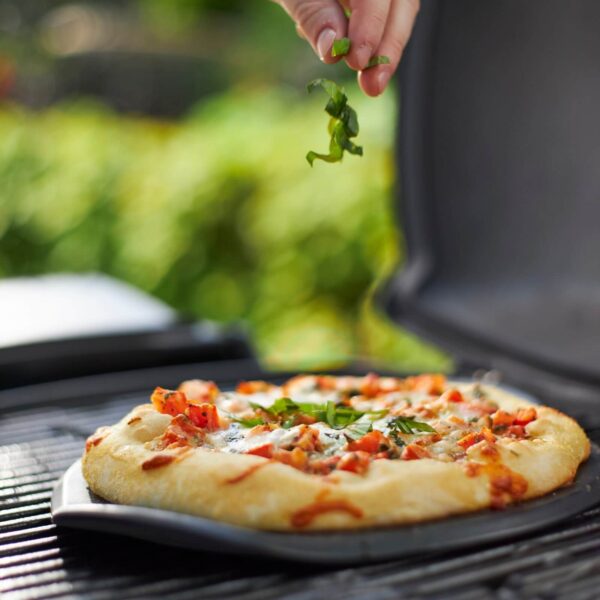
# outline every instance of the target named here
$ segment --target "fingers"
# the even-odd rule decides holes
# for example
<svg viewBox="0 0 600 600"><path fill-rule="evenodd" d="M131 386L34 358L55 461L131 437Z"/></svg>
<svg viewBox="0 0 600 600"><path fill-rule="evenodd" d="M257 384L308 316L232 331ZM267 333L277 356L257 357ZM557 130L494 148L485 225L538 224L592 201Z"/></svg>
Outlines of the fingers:
<svg viewBox="0 0 600 600"><path fill-rule="evenodd" d="M370 68L359 73L359 82L364 92L370 96L377 96L384 91L391 77L397 68L410 36L419 8L419 0L393 0L390 9L382 41L373 54L389 56L390 65L380 65Z"/></svg>
<svg viewBox="0 0 600 600"><path fill-rule="evenodd" d="M347 28L347 21L342 8L337 0L276 0L292 18L296 23L298 31L309 41L315 51L324 62L330 63L337 62L338 58L331 57L331 50L334 40L346 36Z"/></svg>
<svg viewBox="0 0 600 600"><path fill-rule="evenodd" d="M392 0L353 0L350 4L352 12L349 22L349 36L352 42L351 49L345 60L349 66L356 70L364 69L381 44L389 14Z"/></svg>
<svg viewBox="0 0 600 600"><path fill-rule="evenodd" d="M349 6L352 10L349 23L338 0L274 0L285 9L295 22L299 35L306 38L323 61L327 63L333 63L340 59L331 57L331 50L334 40L348 36L352 42L351 50L345 59L349 66L359 71L359 82L366 95L375 96L383 92L397 67L410 36L419 8L419 0L344 0L344 5ZM366 69L369 60L375 55L384 55L390 58L390 65L381 65Z"/></svg>

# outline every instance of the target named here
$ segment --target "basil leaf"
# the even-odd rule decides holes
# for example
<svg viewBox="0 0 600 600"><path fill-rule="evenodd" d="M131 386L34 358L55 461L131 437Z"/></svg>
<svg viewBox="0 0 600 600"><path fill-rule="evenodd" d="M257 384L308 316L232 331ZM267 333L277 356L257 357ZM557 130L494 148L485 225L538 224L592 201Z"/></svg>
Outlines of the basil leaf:
<svg viewBox="0 0 600 600"><path fill-rule="evenodd" d="M328 401L326 407L326 421L330 427L335 428L336 422L336 408L334 402Z"/></svg>
<svg viewBox="0 0 600 600"><path fill-rule="evenodd" d="M310 82L307 86L307 91L311 93L320 86L329 96L334 106L337 107L339 113L347 101L347 98L343 87L339 86L333 81L323 78L319 78Z"/></svg>
<svg viewBox="0 0 600 600"><path fill-rule="evenodd" d="M369 423L374 419L387 414L386 410L365 413L348 406L337 405L332 400L325 404L305 403L297 403L289 398L284 397L276 400L268 407L253 403L249 404L256 410L260 410L280 419L285 419L282 425L285 429L292 427L294 423L293 415L303 414L313 417L316 421L326 423L333 429L343 429L361 419ZM243 420L249 423L260 424L264 422L261 418Z"/></svg>
<svg viewBox="0 0 600 600"><path fill-rule="evenodd" d="M357 421L346 428L344 432L344 435L351 440L357 440L361 438L372 430L372 421L361 418Z"/></svg>
<svg viewBox="0 0 600 600"><path fill-rule="evenodd" d="M343 406L336 406L332 403L328 403L327 412L327 424L334 429L343 429L363 417L365 413L356 410L351 407Z"/></svg>
<svg viewBox="0 0 600 600"><path fill-rule="evenodd" d="M341 119L344 123L349 137L356 137L359 132L359 126L356 111L352 108L346 104L343 109L341 113Z"/></svg>
<svg viewBox="0 0 600 600"><path fill-rule="evenodd" d="M343 89L332 81L321 78L310 82L306 88L311 92L319 87L323 89L330 97L324 111L331 116L328 125L328 132L330 136L329 153L327 154L311 151L307 153L306 158L310 165L317 159L332 163L342 160L344 151L357 155L363 155L363 148L356 145L349 139L358 135L359 127L356 111L347 104L347 97Z"/></svg>
<svg viewBox="0 0 600 600"><path fill-rule="evenodd" d="M265 424L264 420L259 417L249 418L237 418L230 414L227 416L235 422L238 423L244 427L249 428L256 427L254 426Z"/></svg>
<svg viewBox="0 0 600 600"><path fill-rule="evenodd" d="M334 41L331 52L331 56L334 57L347 55L350 50L351 46L351 41L348 37L344 37Z"/></svg>
<svg viewBox="0 0 600 600"><path fill-rule="evenodd" d="M275 400L274 404L269 407L268 411L275 415L285 414L298 409L297 405L291 398L283 397Z"/></svg>
<svg viewBox="0 0 600 600"><path fill-rule="evenodd" d="M406 442L399 436L398 431L394 430L393 429L390 433L389 437L393 440L396 445L401 447L406 445Z"/></svg>
<svg viewBox="0 0 600 600"><path fill-rule="evenodd" d="M293 411L295 411L298 409L298 405L289 398L285 397L281 397L283 398L276 399L272 405L268 407L266 407L260 404L249 402L250 406L256 410L261 410L266 412L271 415L276 416Z"/></svg>
<svg viewBox="0 0 600 600"><path fill-rule="evenodd" d="M311 403L298 403L297 405L300 412L307 415L312 416L316 421L326 422L326 405Z"/></svg>
<svg viewBox="0 0 600 600"><path fill-rule="evenodd" d="M334 136L337 144L344 150L348 151L349 153L362 156L363 152L362 147L356 145L350 141L347 131L343 124L338 123L334 129Z"/></svg>
<svg viewBox="0 0 600 600"><path fill-rule="evenodd" d="M330 154L322 154L311 151L307 152L306 158L310 165L313 166L314 160L318 159L322 160L326 162L332 163L341 161L343 153L343 149L336 145L335 149L331 151L331 145L330 148Z"/></svg>
<svg viewBox="0 0 600 600"><path fill-rule="evenodd" d="M406 417L400 416L388 421L388 427L393 431L408 434L412 434L416 431L423 432L429 432L436 433L436 430L426 423L418 421L416 421L414 417Z"/></svg>
<svg viewBox="0 0 600 600"><path fill-rule="evenodd" d="M370 68L378 65L385 64L390 64L390 60L388 56L382 55L377 55L379 56L374 56L370 59L366 68Z"/></svg>
<svg viewBox="0 0 600 600"><path fill-rule="evenodd" d="M347 105L347 98L345 95L341 98L331 98L326 105L325 110L330 116L336 119L340 118L343 112Z"/></svg>

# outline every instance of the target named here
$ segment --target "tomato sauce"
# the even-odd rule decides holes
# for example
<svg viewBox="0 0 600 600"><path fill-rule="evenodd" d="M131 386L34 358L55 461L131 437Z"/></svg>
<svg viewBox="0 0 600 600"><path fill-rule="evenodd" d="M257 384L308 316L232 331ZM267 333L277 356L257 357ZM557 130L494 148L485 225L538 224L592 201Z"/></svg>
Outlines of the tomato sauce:
<svg viewBox="0 0 600 600"><path fill-rule="evenodd" d="M293 514L291 518L291 523L294 528L302 528L306 527L317 517L321 514L329 512L347 512L355 518L359 519L363 517L363 511L345 500L325 500L317 501L307 506L300 509Z"/></svg>
<svg viewBox="0 0 600 600"><path fill-rule="evenodd" d="M254 473L259 469L269 464L271 461L265 461L253 465L247 469L236 476L229 479L225 480L225 483L230 484L235 484L241 482Z"/></svg>
<svg viewBox="0 0 600 600"><path fill-rule="evenodd" d="M175 460L175 456L171 455L162 454L158 454L147 460L142 464L142 470L151 470L157 468L163 467L169 464Z"/></svg>

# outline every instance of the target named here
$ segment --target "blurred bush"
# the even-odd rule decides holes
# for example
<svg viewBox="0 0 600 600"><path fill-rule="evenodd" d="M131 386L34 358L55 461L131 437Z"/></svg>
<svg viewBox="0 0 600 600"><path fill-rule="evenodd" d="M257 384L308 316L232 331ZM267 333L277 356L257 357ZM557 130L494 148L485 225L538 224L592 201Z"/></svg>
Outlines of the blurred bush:
<svg viewBox="0 0 600 600"><path fill-rule="evenodd" d="M324 96L306 100L292 89L270 88L263 91L233 90L200 104L189 116L177 123L120 116L99 105L82 102L60 105L35 114L7 104L0 109L0 276L66 271L101 271L128 281L192 316L227 322L245 320L262 356L271 366L299 368L335 364L353 356L370 355L402 368L445 368L448 362L440 354L393 327L370 306L374 286L398 264L400 247L390 204L392 177L391 150L394 108L392 96L367 101L355 88L350 92L363 126L359 139L366 149L364 158L347 157L342 165L316 164L312 171L303 157L307 149L325 150L327 142Z"/></svg>

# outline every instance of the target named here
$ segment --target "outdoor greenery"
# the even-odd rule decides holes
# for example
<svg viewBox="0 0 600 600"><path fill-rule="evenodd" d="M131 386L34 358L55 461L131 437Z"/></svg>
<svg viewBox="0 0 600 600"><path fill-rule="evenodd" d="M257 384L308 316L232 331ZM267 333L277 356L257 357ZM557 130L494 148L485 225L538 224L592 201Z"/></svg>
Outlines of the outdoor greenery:
<svg viewBox="0 0 600 600"><path fill-rule="evenodd" d="M0 274L4 276L61 271L101 271L129 281L192 315L228 322L246 319L264 357L273 365L299 367L339 361L351 355L375 355L407 368L444 366L443 360L407 335L398 333L367 307L373 286L398 263L400 246L390 209L392 96L369 101L353 90L363 122L361 134L365 157L349 157L340 165L320 164L311 169L303 158L305 150L323 139L322 101L307 101L291 91L269 89L261 92L234 91L205 103L180 124L121 117L97 105L82 103L60 106L36 115L8 105L0 112L0 188L3 194L0 215Z"/></svg>

